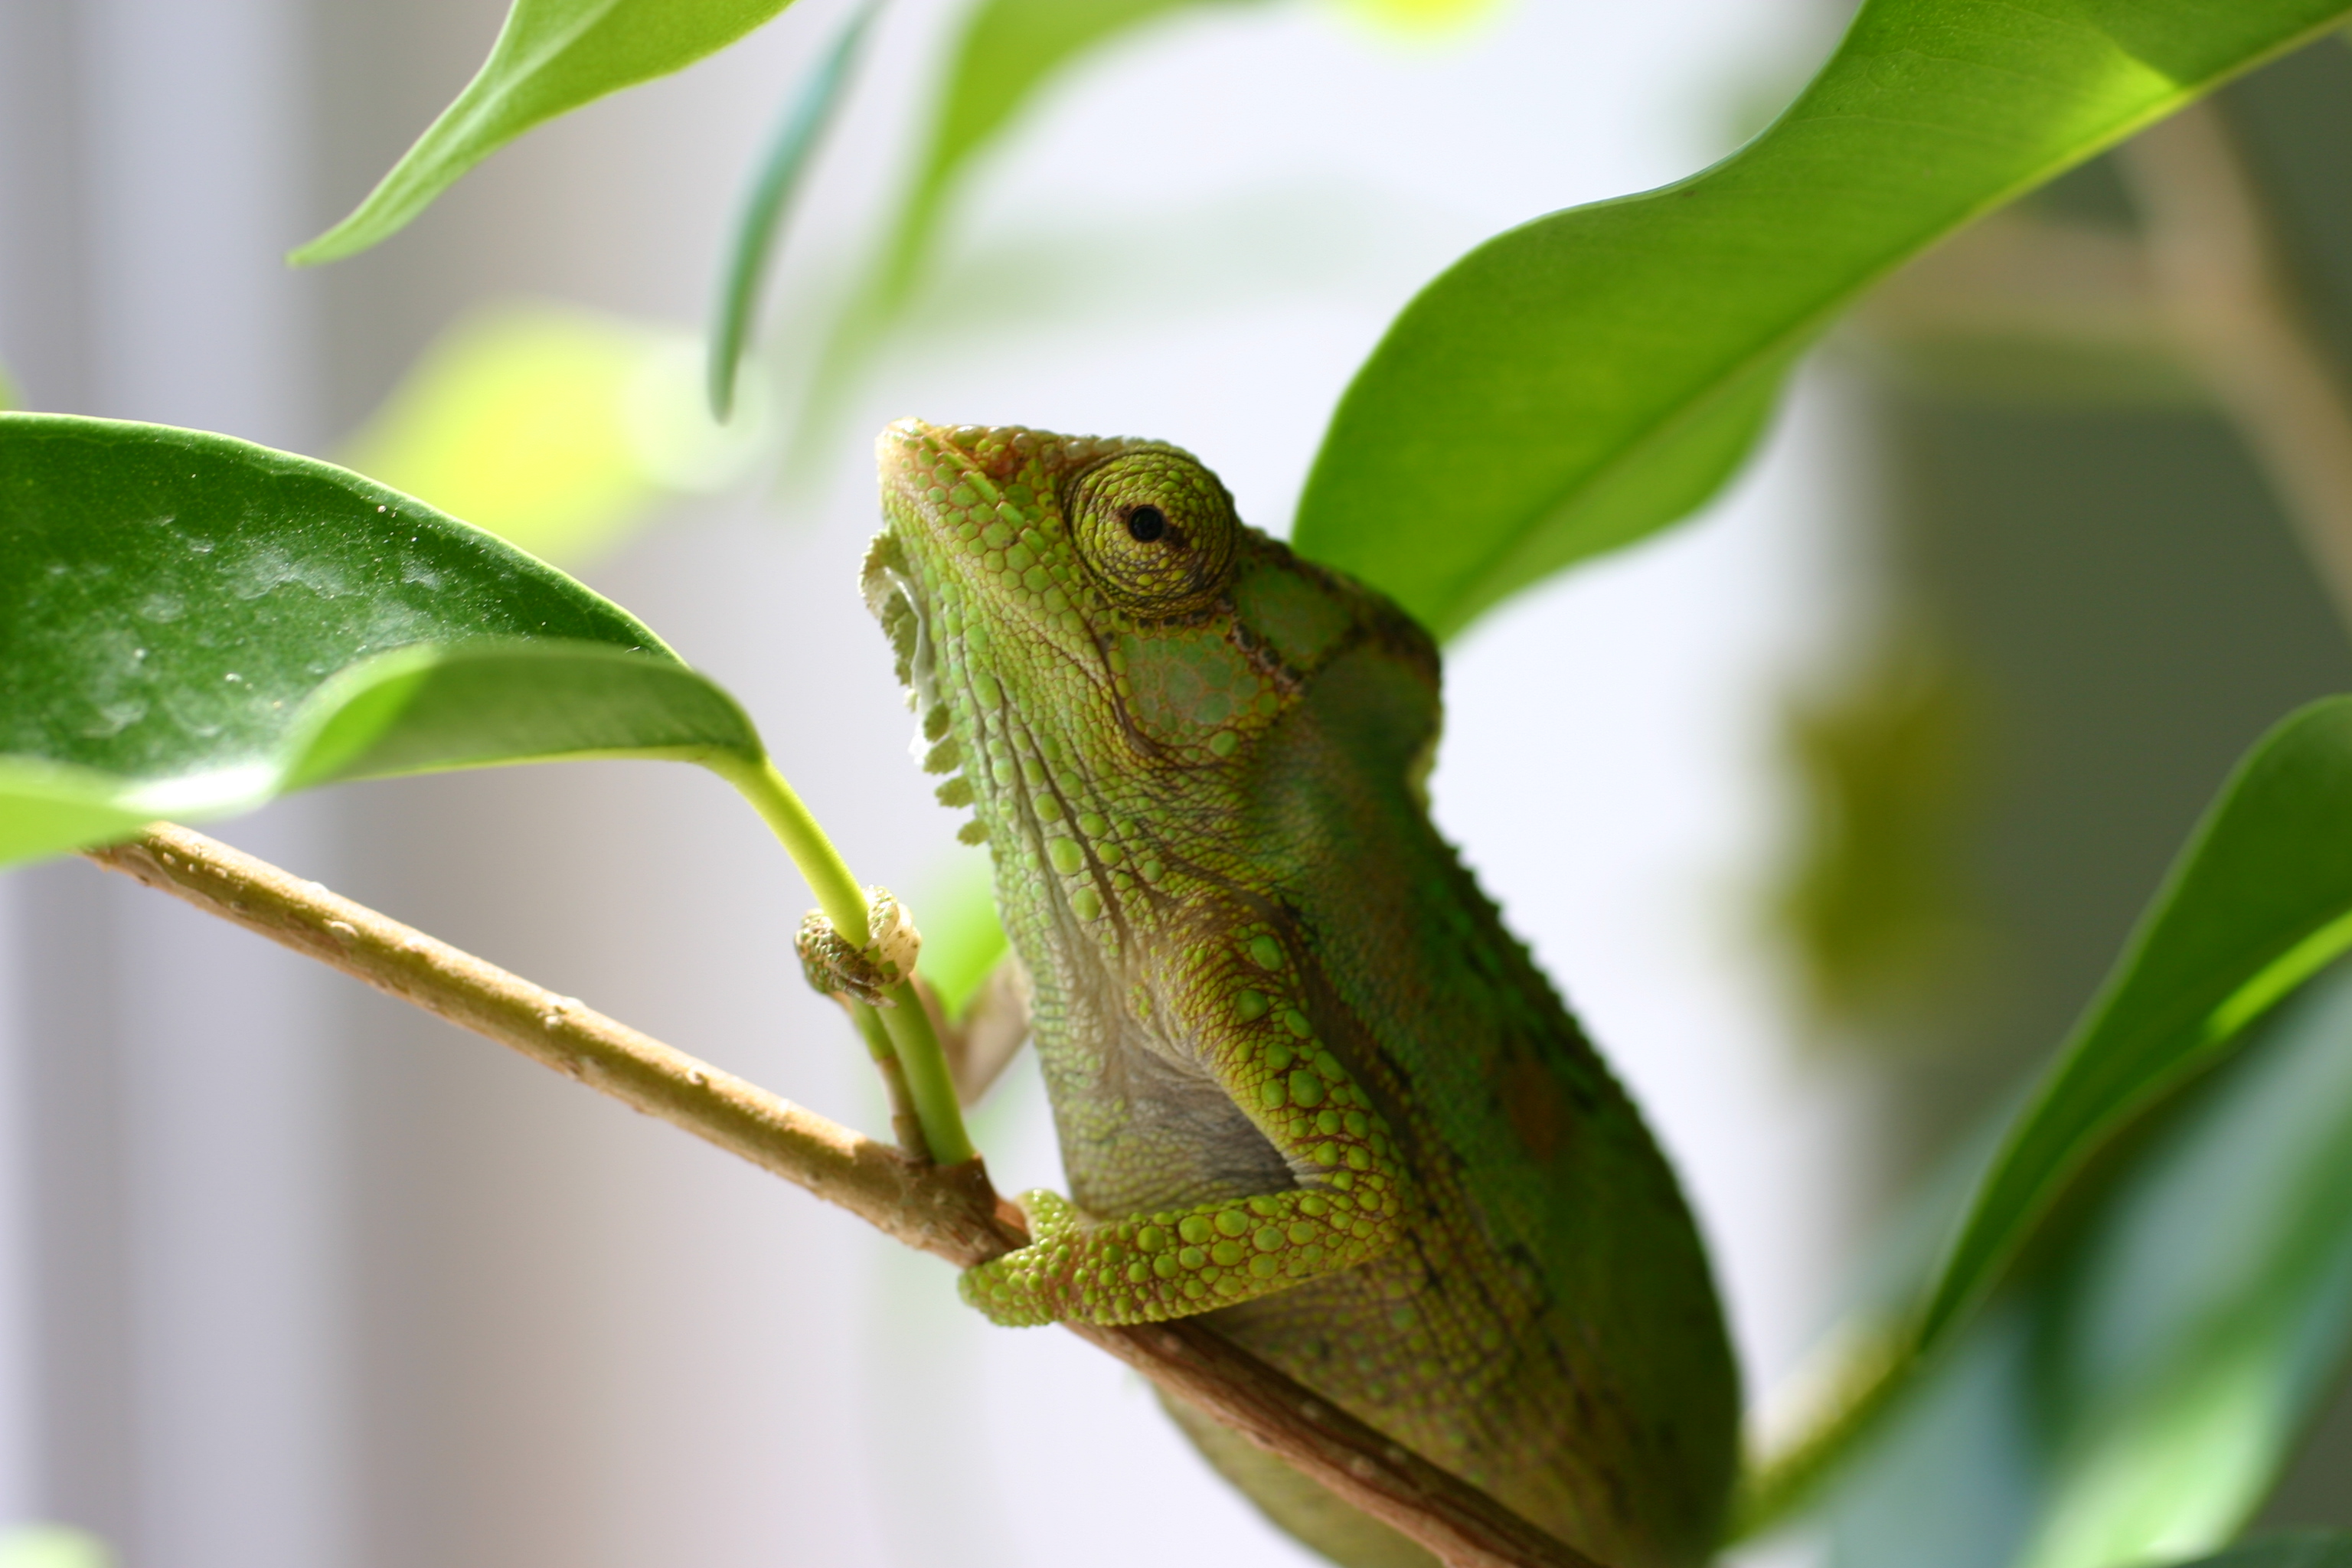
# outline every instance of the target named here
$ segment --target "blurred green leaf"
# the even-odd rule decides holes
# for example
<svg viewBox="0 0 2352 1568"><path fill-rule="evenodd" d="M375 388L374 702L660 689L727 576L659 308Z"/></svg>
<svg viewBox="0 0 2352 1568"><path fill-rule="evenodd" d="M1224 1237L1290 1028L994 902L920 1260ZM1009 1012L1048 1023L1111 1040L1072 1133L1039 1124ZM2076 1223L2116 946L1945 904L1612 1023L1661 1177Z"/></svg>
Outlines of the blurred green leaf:
<svg viewBox="0 0 2352 1568"><path fill-rule="evenodd" d="M982 0L973 7L938 96L939 112L890 246L883 293L893 300L912 282L929 249L947 196L961 173L1064 68L1083 55L1163 15L1204 5L1234 5L1250 0Z"/></svg>
<svg viewBox="0 0 2352 1568"><path fill-rule="evenodd" d="M1983 792L1981 699L1942 639L1916 619L1890 625L1830 688L1790 705L1782 737L1801 790L1790 858L1769 911L1798 964L1811 1016L1850 1042L1876 1048L1940 1037L1984 989L1992 942L1963 853L1970 810Z"/></svg>
<svg viewBox="0 0 2352 1568"><path fill-rule="evenodd" d="M115 1558L104 1541L86 1531L58 1524L26 1524L0 1531L0 1568L110 1568Z"/></svg>
<svg viewBox="0 0 2352 1568"><path fill-rule="evenodd" d="M759 739L732 700L687 667L642 624L583 585L493 537L349 471L212 434L49 415L0 414L0 864L102 842L158 816L206 816L246 809L286 789L342 778L566 756L656 755L740 766L763 759Z"/></svg>
<svg viewBox="0 0 2352 1568"><path fill-rule="evenodd" d="M2352 945L2352 698L2314 703L2277 726L2244 760L2182 854L2119 966L2010 1136L1976 1197L1920 1320L1918 1342L1929 1346L1974 1302L1983 1297L2073 1177L2099 1149L2166 1095L2233 1050L2247 1026Z"/></svg>
<svg viewBox="0 0 2352 1568"><path fill-rule="evenodd" d="M840 32L835 43L796 90L776 129L740 213L728 250L728 263L716 302L709 345L708 395L713 416L723 421L732 414L739 369L782 223L811 156L842 96L854 61L880 3L870 0Z"/></svg>
<svg viewBox="0 0 2352 1568"><path fill-rule="evenodd" d="M698 345L684 333L548 302L497 306L459 321L433 343L341 454L351 467L552 562L576 566L627 536L675 493L713 490L736 477L760 450L765 429L765 405L752 398L736 426L722 429L706 415L695 383Z"/></svg>
<svg viewBox="0 0 2352 1568"><path fill-rule="evenodd" d="M2046 1500L2021 1568L2098 1568L2210 1549L2232 1538L2258 1507L2337 1376L2352 1333L2352 971L2338 965L2263 1026L2246 1054L2130 1153L2091 1227L2054 1262L2034 1410L2049 1435Z"/></svg>
<svg viewBox="0 0 2352 1568"><path fill-rule="evenodd" d="M2352 1534L2333 1531L2299 1533L2248 1543L2177 1568L2352 1568Z"/></svg>
<svg viewBox="0 0 2352 1568"><path fill-rule="evenodd" d="M682 68L731 43L777 15L790 0L515 0L482 68L354 211L334 227L291 253L289 260L302 266L340 259L371 247L404 226L475 163L529 129L622 88Z"/></svg>
<svg viewBox="0 0 2352 1568"><path fill-rule="evenodd" d="M1338 9L1386 32L1417 39L1464 28L1494 15L1500 7L1500 0L1331 0Z"/></svg>
<svg viewBox="0 0 2352 1568"><path fill-rule="evenodd" d="M1430 284L1394 321L1340 401L1302 496L1293 540L1304 552L1380 585L1440 635L1452 635L1501 599L1569 563L1653 531L1699 504L1732 471L1761 426L1781 376L1816 333L1875 280L1937 239L2238 73L2342 20L2342 0L2172 0L2158 5L2104 0L1868 0L1828 66L1767 133L1714 168L1662 190L1548 216L1486 242Z"/></svg>
<svg viewBox="0 0 2352 1568"><path fill-rule="evenodd" d="M2252 1026L2352 946L2352 697L2316 702L2280 723L2241 763L2168 877L2115 973L2005 1138L1980 1181L1897 1354L1833 1423L1759 1476L1745 1509L1747 1530L1761 1528L1806 1499L1822 1478L1844 1462L1937 1357L1945 1359L2028 1245L2044 1236L2061 1199L2074 1200L2084 1172L2184 1086L2237 1053ZM2198 1401L2245 1392L2243 1356L2280 1353L2259 1342L2266 1327L2243 1328L2263 1311L2314 1312L2336 1288L2321 1271L2263 1297L2265 1277L2245 1272L2235 1305L2214 1320L2240 1325L2198 1350L2135 1372L2127 1384L2154 1404L2119 1428L2155 1447L2205 1444L2214 1432ZM2242 1238L2263 1235L2261 1204L2291 1201L2273 1192L2228 1221ZM2197 1489L2178 1484L2158 1488L2161 1509L2191 1509ZM2325 1171L2280 1173L2274 1186L2332 1180ZM2338 1351L2348 1320L2339 1310L2320 1335ZM2352 1110L2352 1081L2341 1104L2321 1098L2317 1107L2330 1114ZM2220 1428L2258 1445L2261 1423ZM2352 1205L2340 1214L2341 1238L2352 1238ZM2213 1454L2201 1452L2197 1463L2221 1476ZM2291 1200L2307 1207L2315 1201L2306 1189ZM2183 1240L2180 1258L2200 1256Z"/></svg>
<svg viewBox="0 0 2352 1568"><path fill-rule="evenodd" d="M1895 1560L1914 1568L2109 1568L2210 1550L2236 1534L2270 1490L2296 1438L2335 1384L2352 1327L2352 970L2338 966L2258 1028L2245 1051L2126 1148L2071 1202L2059 1236L2012 1279L1989 1311L1972 1316L1838 1488L1827 1511L1836 1568L1871 1568Z"/></svg>

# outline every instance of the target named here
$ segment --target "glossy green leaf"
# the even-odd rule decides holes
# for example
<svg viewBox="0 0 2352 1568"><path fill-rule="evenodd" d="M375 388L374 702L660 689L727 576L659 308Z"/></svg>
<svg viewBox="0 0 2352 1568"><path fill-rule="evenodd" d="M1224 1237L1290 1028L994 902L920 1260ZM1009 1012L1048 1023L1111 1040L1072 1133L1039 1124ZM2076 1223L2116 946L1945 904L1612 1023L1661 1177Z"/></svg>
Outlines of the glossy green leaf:
<svg viewBox="0 0 2352 1568"><path fill-rule="evenodd" d="M620 542L676 495L715 490L740 475L763 447L766 405L753 396L734 426L721 428L705 413L697 384L699 346L684 332L548 302L520 301L493 307L463 318L435 341L340 455L351 467L556 563L573 566Z"/></svg>
<svg viewBox="0 0 2352 1568"><path fill-rule="evenodd" d="M878 0L871 0L854 16L793 95L764 153L731 236L709 335L707 377L709 408L722 421L732 415L740 361L757 312L758 300L792 198L850 78L850 69L878 7Z"/></svg>
<svg viewBox="0 0 2352 1568"><path fill-rule="evenodd" d="M684 665L642 624L589 589L488 534L347 470L217 436L159 426L52 416L0 414L0 864L104 841L158 816L206 816L246 809L284 790L336 779L565 756L641 755L701 760L738 773L764 761L757 735L730 698Z"/></svg>
<svg viewBox="0 0 2352 1568"><path fill-rule="evenodd" d="M1245 0L981 0L972 11L947 72L938 114L891 247L884 292L894 299L912 280L932 239L946 197L963 171L1064 68L1083 55L1161 16L1207 4L1232 5Z"/></svg>
<svg viewBox="0 0 2352 1568"><path fill-rule="evenodd" d="M1302 495L1294 538L1301 551L1381 586L1442 636L1557 568L1652 531L1687 512L1733 468L1794 356L1868 286L1939 238L2240 72L2340 21L2350 8L2332 0L1868 0L1828 66L1765 134L1712 169L1657 192L1550 215L1485 243L1435 279L1401 313L1341 399Z"/></svg>
<svg viewBox="0 0 2352 1568"><path fill-rule="evenodd" d="M623 88L679 69L731 43L777 15L790 0L514 0L502 28L479 72L352 214L337 226L290 254L291 262L307 265L339 259L368 248L402 228L476 163L530 128Z"/></svg>

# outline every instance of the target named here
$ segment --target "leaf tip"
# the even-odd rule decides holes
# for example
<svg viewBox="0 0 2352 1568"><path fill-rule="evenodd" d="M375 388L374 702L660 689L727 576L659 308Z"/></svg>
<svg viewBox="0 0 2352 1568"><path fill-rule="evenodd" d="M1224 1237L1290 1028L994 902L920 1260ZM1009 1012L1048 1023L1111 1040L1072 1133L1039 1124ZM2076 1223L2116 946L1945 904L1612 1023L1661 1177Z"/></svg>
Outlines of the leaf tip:
<svg viewBox="0 0 2352 1568"><path fill-rule="evenodd" d="M313 238L285 252L285 262L290 268L307 268L341 260L371 247L392 230L368 233L360 221L367 210L364 205L341 222Z"/></svg>

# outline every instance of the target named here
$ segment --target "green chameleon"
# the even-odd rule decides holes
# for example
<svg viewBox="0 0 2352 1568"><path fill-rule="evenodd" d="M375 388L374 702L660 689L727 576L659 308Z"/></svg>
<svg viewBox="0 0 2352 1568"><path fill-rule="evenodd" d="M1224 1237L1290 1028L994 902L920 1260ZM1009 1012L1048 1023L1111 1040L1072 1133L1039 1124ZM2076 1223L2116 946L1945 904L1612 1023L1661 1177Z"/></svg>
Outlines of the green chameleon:
<svg viewBox="0 0 2352 1568"><path fill-rule="evenodd" d="M878 440L886 526L868 553L864 583L912 690L942 802L975 808L964 836L986 840L1059 1132L1072 1197L1028 1194L1033 1244L963 1276L965 1297L1000 1324L1136 1323L1202 1313L1235 1342L1613 1568L1697 1563L1716 1546L1736 1468L1737 1377L1703 1250L1673 1175L1624 1093L1428 817L1424 787L1440 727L1438 658L1429 636L1387 600L1242 524L1216 476L1167 444L901 421ZM1208 1422L1172 1411L1213 1463L1296 1537L1349 1565L1430 1564L1427 1552ZM966 1092L996 1064L959 1063ZM999 1058L1019 1043L1019 1028L993 1030Z"/></svg>

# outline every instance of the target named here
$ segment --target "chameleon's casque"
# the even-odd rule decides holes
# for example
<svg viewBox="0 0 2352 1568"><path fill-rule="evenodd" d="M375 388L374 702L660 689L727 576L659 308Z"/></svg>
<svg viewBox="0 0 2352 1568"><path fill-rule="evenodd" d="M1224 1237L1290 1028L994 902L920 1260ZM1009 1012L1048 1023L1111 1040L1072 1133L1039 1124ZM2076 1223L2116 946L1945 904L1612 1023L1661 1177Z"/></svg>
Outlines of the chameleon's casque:
<svg viewBox="0 0 2352 1568"><path fill-rule="evenodd" d="M1734 1470L1737 1382L1703 1252L1674 1178L1625 1096L1428 817L1422 787L1439 729L1438 658L1428 636L1386 600L1239 522L1223 486L1192 458L1166 445L905 421L879 439L886 527L868 555L865 584L913 692L942 801L971 805L995 862L999 908L1031 987L1033 1026L1059 1128L1073 1201L1032 1194L1034 1244L965 1276L966 1296L1001 1322L1138 1321L1204 1312L1236 1342L1615 1568L1697 1563L1716 1543ZM1208 1457L1292 1532L1349 1564L1428 1563L1425 1552L1213 1427L1185 1421Z"/></svg>

